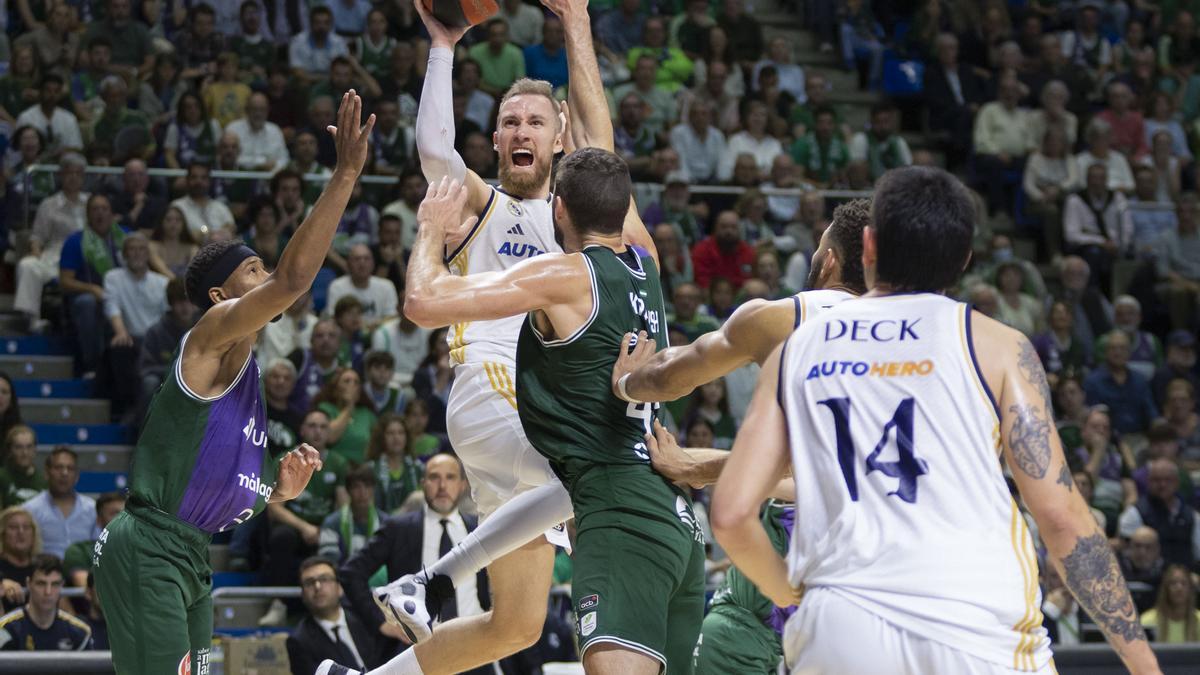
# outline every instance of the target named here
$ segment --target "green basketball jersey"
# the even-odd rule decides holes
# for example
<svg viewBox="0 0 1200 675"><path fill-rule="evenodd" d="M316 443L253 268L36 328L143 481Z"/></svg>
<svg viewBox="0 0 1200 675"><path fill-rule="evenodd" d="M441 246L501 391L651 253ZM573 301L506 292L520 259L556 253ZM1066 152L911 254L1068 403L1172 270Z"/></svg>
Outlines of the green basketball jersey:
<svg viewBox="0 0 1200 675"><path fill-rule="evenodd" d="M775 606L738 568L730 567L725 579L715 592L712 601L713 608L726 603L748 610L764 622L769 621ZM792 507L779 505L772 503L764 507L761 521L774 548L782 555L786 555L789 539L788 527L790 522Z"/></svg>
<svg viewBox="0 0 1200 675"><path fill-rule="evenodd" d="M592 317L574 334L558 340L545 340L535 326L532 313L523 325L518 343L516 388L519 415L529 442L550 461L550 465L567 486L587 469L597 465L649 465L649 458L644 442L658 404L629 404L617 398L611 391L611 376L624 334L645 330L661 350L667 346L666 315L658 271L651 256L635 248L619 254L606 247L593 244L582 251L591 279L593 303Z"/></svg>
<svg viewBox="0 0 1200 675"><path fill-rule="evenodd" d="M135 447L130 476L130 496L133 503L148 506L171 515L203 531L213 534L238 524L264 509L273 489L279 457L268 448L266 411L260 372L252 353L234 382L219 397L203 398L192 392L182 380L180 366L186 335L166 378L152 400L145 425Z"/></svg>

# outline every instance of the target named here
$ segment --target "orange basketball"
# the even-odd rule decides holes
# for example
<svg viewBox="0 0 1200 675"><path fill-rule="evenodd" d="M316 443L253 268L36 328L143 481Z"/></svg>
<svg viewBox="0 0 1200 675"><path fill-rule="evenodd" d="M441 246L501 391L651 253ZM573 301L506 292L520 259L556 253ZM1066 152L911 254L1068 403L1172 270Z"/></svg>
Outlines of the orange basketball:
<svg viewBox="0 0 1200 675"><path fill-rule="evenodd" d="M463 27L479 24L496 14L499 8L496 0L421 0L429 11L441 22L448 27Z"/></svg>

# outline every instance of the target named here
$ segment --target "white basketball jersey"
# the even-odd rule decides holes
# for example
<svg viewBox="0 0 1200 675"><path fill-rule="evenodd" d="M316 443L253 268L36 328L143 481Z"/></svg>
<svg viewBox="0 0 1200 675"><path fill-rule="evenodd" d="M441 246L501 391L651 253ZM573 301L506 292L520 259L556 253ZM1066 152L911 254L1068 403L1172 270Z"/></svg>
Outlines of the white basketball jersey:
<svg viewBox="0 0 1200 675"><path fill-rule="evenodd" d="M478 222L465 241L456 250L447 253L446 262L452 273L462 276L484 272L503 271L528 258L548 252L562 252L556 241L552 219L550 198L525 200L511 196L496 187L489 187L491 194ZM450 325L447 336L452 366L490 362L515 367L516 344L525 314L495 320L455 323Z"/></svg>
<svg viewBox="0 0 1200 675"><path fill-rule="evenodd" d="M830 289L828 290L812 290L799 293L794 296L797 306L796 327L800 326L806 321L812 319L818 314L848 300L857 297L843 290Z"/></svg>
<svg viewBox="0 0 1200 675"><path fill-rule="evenodd" d="M826 587L904 630L1010 668L1028 672L1044 666L1051 657L1042 619L1037 565L1030 533L1009 492L999 464L999 418L994 402L975 363L968 307L939 295L917 294L862 299L841 303L805 321L784 345L778 393L786 417L795 479L797 514L789 558L792 584Z"/></svg>

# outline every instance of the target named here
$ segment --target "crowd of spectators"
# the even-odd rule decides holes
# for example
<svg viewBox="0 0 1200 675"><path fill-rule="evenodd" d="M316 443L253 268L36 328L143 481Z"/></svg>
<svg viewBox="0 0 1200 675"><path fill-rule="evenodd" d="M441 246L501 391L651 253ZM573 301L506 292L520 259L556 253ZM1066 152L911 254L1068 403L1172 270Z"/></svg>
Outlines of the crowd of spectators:
<svg viewBox="0 0 1200 675"><path fill-rule="evenodd" d="M780 299L808 286L810 261L837 200L828 190L867 190L886 170L911 164L942 164L976 188L979 218L976 256L954 296L1029 336L1051 379L1059 431L1077 484L1116 547L1141 611L1161 641L1199 640L1192 615L1200 558L1200 423L1195 335L1200 313L1200 178L1192 159L1200 149L1200 40L1191 3L811 0L796 3L816 38L819 66L797 61L794 41L765 33L750 0L591 1L595 46L620 152L637 180L637 204L659 250L672 345L686 344L719 326L748 299ZM367 583L426 566L442 546L422 551L420 528L440 528L453 543L475 525L458 513L462 475L445 435L446 402L454 375L444 330L421 329L402 316L405 261L416 237L416 210L426 190L412 136L429 42L409 0L300 2L270 0L16 2L0 12L0 154L0 241L14 281L14 305L32 332L65 334L75 347L77 372L111 400L114 420L136 427L195 315L181 278L200 244L237 237L273 267L332 170L334 101L353 86L377 116L366 174L391 180L358 184L313 290L262 331L256 352L263 374L271 448L280 452L304 441L320 451L324 465L302 495L233 530L230 567L270 585L301 585L306 613L292 657L304 663L322 654L369 667L399 646L364 593ZM86 587L87 547L118 510L119 497L76 494L77 457L65 446L38 463L33 428L23 425L11 380L0 376L0 415L5 449L0 477L0 570L6 610L22 606L26 585L56 572L39 555L65 556L58 582ZM498 98L517 77L543 77L562 95L567 84L563 25L534 1L502 0L499 15L470 32L457 51L454 72L454 138L467 166L488 180L498 175L490 142ZM730 447L748 404L758 370L748 365L663 407L665 421L688 446ZM1047 624L1061 644L1096 637L1048 564L1043 566ZM883 96L896 63L916 64L922 76L904 96ZM97 646L103 628L99 606L78 605ZM300 608L275 602L262 623L279 624ZM844 95L853 77L872 103ZM571 640L542 640L540 654ZM719 576L722 553L714 549L710 569ZM709 184L738 188L733 193L696 189ZM29 170L39 162L58 165L54 173ZM150 177L159 168L180 170L172 178ZM252 180L213 171L254 171ZM47 615L29 605L39 627Z"/></svg>

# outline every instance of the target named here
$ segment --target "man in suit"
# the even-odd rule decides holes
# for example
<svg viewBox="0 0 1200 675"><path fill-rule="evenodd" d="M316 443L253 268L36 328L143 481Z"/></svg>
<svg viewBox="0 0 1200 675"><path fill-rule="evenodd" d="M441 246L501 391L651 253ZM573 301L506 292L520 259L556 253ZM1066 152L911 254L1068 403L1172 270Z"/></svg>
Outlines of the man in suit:
<svg viewBox="0 0 1200 675"><path fill-rule="evenodd" d="M461 463L455 456L442 453L429 458L422 481L425 504L420 510L389 518L364 547L349 558L338 571L352 608L391 645L395 646L393 639L408 644L400 628L388 624L374 602L368 583L370 576L383 565L387 567L387 578L396 579L430 565L477 527L477 518L459 514L458 505L468 486ZM485 572L480 571L473 583L456 585L454 599L441 612L442 620L479 614L491 608ZM490 665L468 672L473 674L496 673L494 666ZM351 665L345 659L334 659L341 665ZM400 650L386 650L390 656Z"/></svg>
<svg viewBox="0 0 1200 675"><path fill-rule="evenodd" d="M929 125L931 129L948 131L951 137L947 153L948 163L953 166L959 165L966 159L971 147L972 128L974 116L985 98L984 85L971 67L959 62L959 41L952 33L943 33L937 37L936 48L937 60L926 68L924 82L924 96L929 115Z"/></svg>
<svg viewBox="0 0 1200 675"><path fill-rule="evenodd" d="M293 675L311 675L323 660L332 659L364 670L378 666L383 662L380 639L352 612L342 607L343 590L338 581L334 564L326 558L312 556L301 563L299 575L303 602L309 613L303 617L287 640L287 649Z"/></svg>

